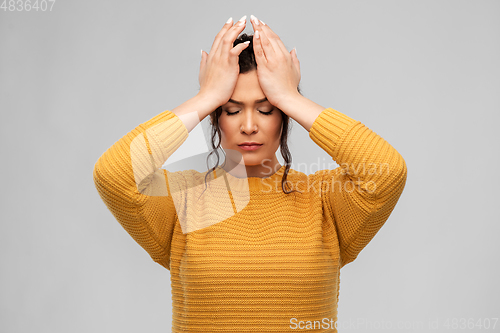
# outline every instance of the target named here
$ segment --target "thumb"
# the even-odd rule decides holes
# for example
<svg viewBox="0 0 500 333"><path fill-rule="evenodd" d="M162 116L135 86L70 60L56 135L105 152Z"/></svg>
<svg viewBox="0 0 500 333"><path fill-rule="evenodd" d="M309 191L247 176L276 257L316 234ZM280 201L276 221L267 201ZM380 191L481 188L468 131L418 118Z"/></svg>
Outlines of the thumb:
<svg viewBox="0 0 500 333"><path fill-rule="evenodd" d="M200 73L204 67L205 63L206 64L208 54L207 56L207 53L205 51L201 50L201 54L200 69Z"/></svg>
<svg viewBox="0 0 500 333"><path fill-rule="evenodd" d="M200 69L199 72L199 82L201 86L202 80L204 75L203 70L206 64L208 56L206 52L202 50L201 51Z"/></svg>
<svg viewBox="0 0 500 333"><path fill-rule="evenodd" d="M299 79L300 77L300 63L297 56L296 50L295 48L290 52L291 54L292 60L299 74Z"/></svg>

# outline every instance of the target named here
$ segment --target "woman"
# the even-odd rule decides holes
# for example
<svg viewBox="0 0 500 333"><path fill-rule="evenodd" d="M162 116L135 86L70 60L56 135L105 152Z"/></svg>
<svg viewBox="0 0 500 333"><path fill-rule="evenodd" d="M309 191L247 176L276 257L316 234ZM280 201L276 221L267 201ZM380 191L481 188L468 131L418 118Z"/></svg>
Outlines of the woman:
<svg viewBox="0 0 500 333"><path fill-rule="evenodd" d="M252 16L254 35L237 37L245 27L245 16L235 25L230 18L216 36L209 54L203 52L200 68L200 90L196 96L170 111L166 110L137 127L118 141L99 158L94 169L95 184L104 202L124 228L148 253L154 261L170 270L173 307L172 332L286 332L298 329L312 329L324 332L336 332L340 269L354 260L387 220L403 191L407 174L405 161L393 147L363 124L336 110L322 107L301 95L298 89L300 69L296 51L288 52L283 43L270 27ZM226 156L225 162L203 173L193 170L170 172L161 167L186 139L190 131L209 114L212 127L212 145L214 149L222 146ZM289 163L291 159L286 144L289 116L309 131L309 137L332 157L340 166L331 170L321 170L309 175L291 169ZM286 163L282 167L275 156L279 146ZM216 133L220 144L214 144Z"/></svg>

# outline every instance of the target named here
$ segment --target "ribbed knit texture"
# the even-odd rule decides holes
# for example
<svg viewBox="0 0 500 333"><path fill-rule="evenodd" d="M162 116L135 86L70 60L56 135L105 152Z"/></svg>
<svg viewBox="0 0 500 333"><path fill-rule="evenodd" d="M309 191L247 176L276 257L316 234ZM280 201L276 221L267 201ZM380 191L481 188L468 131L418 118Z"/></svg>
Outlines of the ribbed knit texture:
<svg viewBox="0 0 500 333"><path fill-rule="evenodd" d="M205 188L205 174L192 170L170 172L161 168L167 159L188 138L188 131L180 119L168 109L133 130L118 141L101 156L94 167L94 181L101 198L118 221L140 246L144 248L155 262L170 270L173 313L172 332L279 332L308 331L294 325L303 320L301 327L306 328L307 323L317 321L313 332L338 332L324 320L337 320L340 268L353 261L388 219L404 189L407 173L405 160L390 144L363 124L332 108L326 108L315 120L309 134L310 138L330 155L340 166L331 170L321 170L309 175L290 169L287 179L292 188L302 193L285 194L280 187L285 166L267 178L236 178L219 167L207 178L209 195L200 196Z"/></svg>

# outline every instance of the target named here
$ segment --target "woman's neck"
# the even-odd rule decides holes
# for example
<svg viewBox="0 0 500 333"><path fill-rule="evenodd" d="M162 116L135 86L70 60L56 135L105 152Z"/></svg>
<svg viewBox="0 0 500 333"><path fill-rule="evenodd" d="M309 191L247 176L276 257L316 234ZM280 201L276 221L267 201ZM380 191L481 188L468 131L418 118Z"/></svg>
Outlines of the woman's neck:
<svg viewBox="0 0 500 333"><path fill-rule="evenodd" d="M258 164L256 165L246 165L237 163L229 159L226 159L226 162L223 168L226 172L230 173L233 176L239 178L255 177L260 178L267 178L271 176L277 172L282 166L279 162L275 157L273 161Z"/></svg>

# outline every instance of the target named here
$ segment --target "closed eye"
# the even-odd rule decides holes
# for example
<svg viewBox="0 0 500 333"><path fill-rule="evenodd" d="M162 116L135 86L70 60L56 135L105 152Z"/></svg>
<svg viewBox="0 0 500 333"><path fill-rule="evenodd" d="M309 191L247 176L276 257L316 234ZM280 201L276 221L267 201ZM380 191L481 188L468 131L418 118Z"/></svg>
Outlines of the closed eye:
<svg viewBox="0 0 500 333"><path fill-rule="evenodd" d="M274 110L272 110L268 112L266 112L258 110L260 112L265 115L271 115L273 111ZM230 113L231 112L226 111L226 113L228 116L237 114L238 113L240 112L238 111L234 112Z"/></svg>

